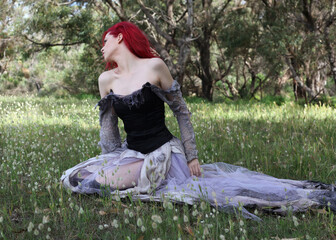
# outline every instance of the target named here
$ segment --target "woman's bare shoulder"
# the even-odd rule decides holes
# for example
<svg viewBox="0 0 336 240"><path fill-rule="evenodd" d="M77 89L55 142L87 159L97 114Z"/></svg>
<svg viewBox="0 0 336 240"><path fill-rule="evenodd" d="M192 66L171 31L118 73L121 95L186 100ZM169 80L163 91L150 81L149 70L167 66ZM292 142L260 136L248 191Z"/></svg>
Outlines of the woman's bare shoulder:
<svg viewBox="0 0 336 240"><path fill-rule="evenodd" d="M153 70L159 70L161 68L166 67L166 65L164 61L160 58L151 58L147 60L148 66Z"/></svg>
<svg viewBox="0 0 336 240"><path fill-rule="evenodd" d="M99 79L98 77L99 90L101 97L103 97L109 93L109 89L111 88L112 82L116 79L116 75L114 71L115 70L108 70L110 71L106 71L100 74Z"/></svg>
<svg viewBox="0 0 336 240"><path fill-rule="evenodd" d="M154 58L150 59L149 65L153 72L156 73L159 83L160 87L164 89L169 89L171 86L173 82L173 79L169 70L167 66L163 60L159 58Z"/></svg>
<svg viewBox="0 0 336 240"><path fill-rule="evenodd" d="M116 76L114 70L108 70L110 71L105 71L102 73L100 75L98 79L99 83L102 84L110 83L114 80Z"/></svg>

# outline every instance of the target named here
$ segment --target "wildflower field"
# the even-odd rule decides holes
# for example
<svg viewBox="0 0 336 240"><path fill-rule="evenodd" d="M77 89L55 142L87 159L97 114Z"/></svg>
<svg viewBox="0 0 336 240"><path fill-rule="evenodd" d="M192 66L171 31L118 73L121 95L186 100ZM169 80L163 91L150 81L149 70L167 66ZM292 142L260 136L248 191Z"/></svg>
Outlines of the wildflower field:
<svg viewBox="0 0 336 240"><path fill-rule="evenodd" d="M336 217L329 209L316 209L303 213L293 214L290 210L285 217L266 213L261 210L248 209L261 218L261 222L247 220L239 216L220 212L203 201L193 206L172 204L171 202L157 203L145 203L129 199L113 200L108 197L73 194L63 188L59 181L63 171L82 161L100 154L98 145L99 135L98 109L94 109L97 100L59 99L48 98L0 96L0 238L9 239L198 239L336 239ZM260 104L231 104L188 101L192 116L199 153L199 159L203 164L221 161L241 166L280 178L316 180L328 183L336 183L336 109L324 106L299 106L290 102L281 106ZM179 135L178 125L172 113L167 108L167 125L173 134Z"/></svg>

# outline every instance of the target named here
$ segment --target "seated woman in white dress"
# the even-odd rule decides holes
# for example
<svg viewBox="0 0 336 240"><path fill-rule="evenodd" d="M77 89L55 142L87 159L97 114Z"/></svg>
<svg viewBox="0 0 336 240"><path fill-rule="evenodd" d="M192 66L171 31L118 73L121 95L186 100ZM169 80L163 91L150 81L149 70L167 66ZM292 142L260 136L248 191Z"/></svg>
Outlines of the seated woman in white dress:
<svg viewBox="0 0 336 240"><path fill-rule="evenodd" d="M290 206L293 211L304 211L311 207L330 206L332 210L336 210L336 195L331 185L307 181L299 181L279 179L232 165L223 163L206 164L201 166L198 161L194 132L190 119L190 113L182 97L179 84L173 79L166 65L151 48L146 36L133 24L128 22L120 22L104 32L102 53L109 69L101 74L99 78L99 88L101 99L98 104L100 111L100 145L102 149L102 154L79 164L65 172L61 179L65 187L75 192L88 194L92 193L117 195L121 197L131 196L135 199L161 201L165 199L191 204L201 200L205 200L223 210L233 211L240 206L243 215L250 218L259 219L242 207L267 207L268 211L283 212ZM181 141L173 136L165 125L164 103L168 104L177 119L181 134ZM121 142L118 126L118 118L122 119L127 137L125 143Z"/></svg>

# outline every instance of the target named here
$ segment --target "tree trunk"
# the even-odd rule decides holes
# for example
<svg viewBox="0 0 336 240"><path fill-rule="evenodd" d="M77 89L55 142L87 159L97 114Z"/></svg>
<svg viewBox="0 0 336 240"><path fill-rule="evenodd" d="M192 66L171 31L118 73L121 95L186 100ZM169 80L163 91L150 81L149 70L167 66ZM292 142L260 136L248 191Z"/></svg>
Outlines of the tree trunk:
<svg viewBox="0 0 336 240"><path fill-rule="evenodd" d="M210 23L212 23L211 12L211 0L204 0L203 3L204 18L208 20L209 21L206 21L202 27L202 38L198 38L197 41L200 53L200 64L201 64L200 68L202 73L199 77L201 78L202 82L202 93L204 97L210 101L212 101L213 95L213 81L211 73L210 64L210 48L211 28Z"/></svg>
<svg viewBox="0 0 336 240"><path fill-rule="evenodd" d="M179 42L179 48L178 69L178 75L177 77L180 84L182 88L183 93L187 93L183 87L183 83L185 72L186 65L190 58L190 40L192 39L193 35L193 23L194 19L193 6L193 0L187 0L187 10L188 14L187 19L186 30L183 37Z"/></svg>
<svg viewBox="0 0 336 240"><path fill-rule="evenodd" d="M329 63L333 80L336 86L336 70L335 55L332 47L331 44L329 37L329 27L325 27L324 32L324 36L325 48L327 52L328 56Z"/></svg>
<svg viewBox="0 0 336 240"><path fill-rule="evenodd" d="M294 67L290 58L286 57L286 62L291 72L293 80L293 84L294 92L296 99L301 97L302 98L306 98L306 91L308 94L309 98L311 98L312 94L312 90L302 82L300 77Z"/></svg>
<svg viewBox="0 0 336 240"><path fill-rule="evenodd" d="M213 95L213 81L212 76L210 70L210 41L209 36L205 35L203 41L199 44L200 48L200 60L202 71L203 72L201 80L202 80L202 90L203 96L209 100L210 101L212 101ZM206 34L206 30L204 34Z"/></svg>

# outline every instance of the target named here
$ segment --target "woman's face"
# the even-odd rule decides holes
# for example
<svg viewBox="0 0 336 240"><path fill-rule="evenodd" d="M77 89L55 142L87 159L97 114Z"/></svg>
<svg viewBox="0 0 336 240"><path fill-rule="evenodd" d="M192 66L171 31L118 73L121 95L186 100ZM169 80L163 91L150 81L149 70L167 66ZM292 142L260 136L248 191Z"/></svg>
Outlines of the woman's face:
<svg viewBox="0 0 336 240"><path fill-rule="evenodd" d="M112 60L113 54L114 53L116 48L118 44L118 42L117 37L115 37L112 35L108 33L105 37L104 41L104 45L102 49L101 50L102 53L105 61L110 62Z"/></svg>

